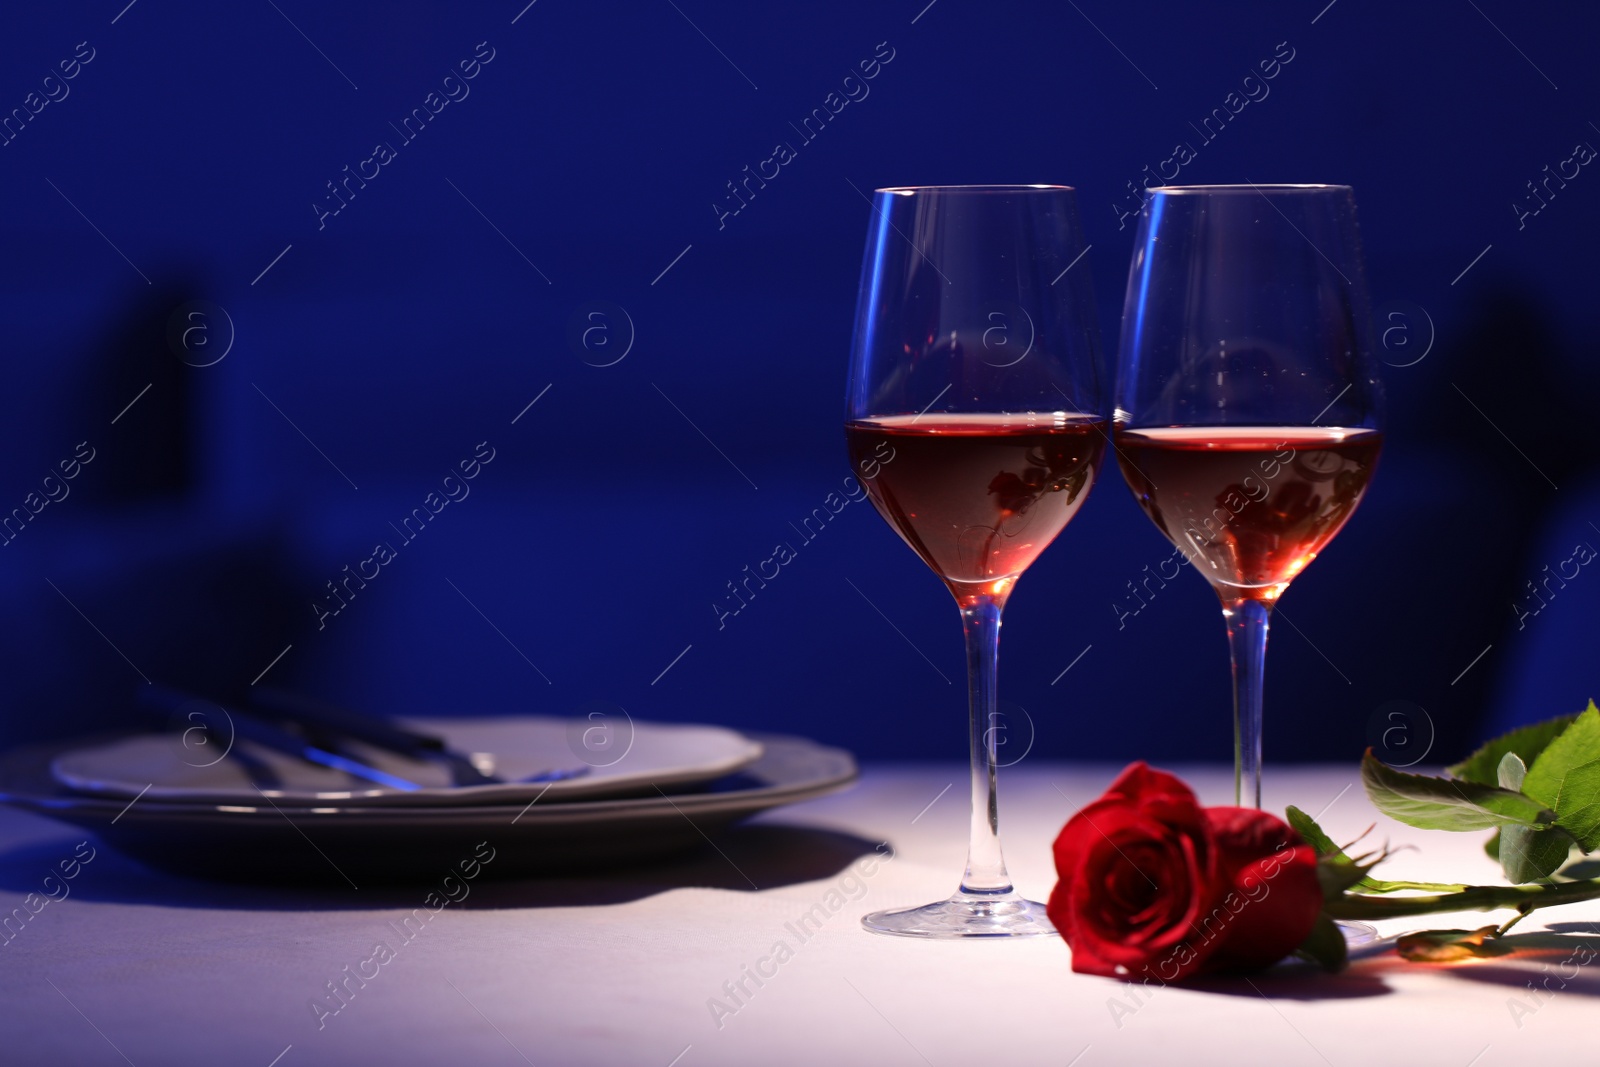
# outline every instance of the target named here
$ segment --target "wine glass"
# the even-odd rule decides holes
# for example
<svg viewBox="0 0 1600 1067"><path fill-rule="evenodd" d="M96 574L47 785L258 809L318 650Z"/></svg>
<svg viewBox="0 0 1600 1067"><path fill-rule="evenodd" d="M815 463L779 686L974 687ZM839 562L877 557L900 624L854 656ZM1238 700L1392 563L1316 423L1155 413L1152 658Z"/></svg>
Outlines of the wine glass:
<svg viewBox="0 0 1600 1067"><path fill-rule="evenodd" d="M997 653L1002 610L1016 580L1080 509L1096 478L1109 431L1104 415L1098 337L1073 189L1056 186L964 186L877 189L860 285L847 399L847 438L854 469L879 513L946 584L958 603L966 639L969 672L972 817L967 868L957 891L946 900L909 910L875 913L862 918L868 931L933 938L1020 936L1054 932L1041 904L1024 899L1012 887L999 843L996 786Z"/></svg>
<svg viewBox="0 0 1600 1067"><path fill-rule="evenodd" d="M1155 188L1141 214L1126 296L1115 414L1115 442L1119 465L1141 508L1221 597L1232 659L1235 703L1236 804L1260 807L1264 659L1271 609L1290 583L1338 533L1362 499L1382 448L1381 404L1353 191L1344 185L1246 185Z"/></svg>

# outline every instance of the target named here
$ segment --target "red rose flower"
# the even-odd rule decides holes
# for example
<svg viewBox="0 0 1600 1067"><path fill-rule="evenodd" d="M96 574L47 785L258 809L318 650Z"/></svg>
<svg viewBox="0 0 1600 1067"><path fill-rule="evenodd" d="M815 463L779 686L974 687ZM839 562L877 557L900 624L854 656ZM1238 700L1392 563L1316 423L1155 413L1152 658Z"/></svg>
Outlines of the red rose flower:
<svg viewBox="0 0 1600 1067"><path fill-rule="evenodd" d="M1048 915L1071 948L1073 970L1109 976L1132 975L1168 982L1206 973L1260 969L1290 954L1308 938L1323 906L1315 852L1285 823L1266 812L1232 807L1201 808L1191 790L1180 779L1140 763L1131 764L1102 796L1072 816L1053 845L1059 880L1048 902Z"/></svg>

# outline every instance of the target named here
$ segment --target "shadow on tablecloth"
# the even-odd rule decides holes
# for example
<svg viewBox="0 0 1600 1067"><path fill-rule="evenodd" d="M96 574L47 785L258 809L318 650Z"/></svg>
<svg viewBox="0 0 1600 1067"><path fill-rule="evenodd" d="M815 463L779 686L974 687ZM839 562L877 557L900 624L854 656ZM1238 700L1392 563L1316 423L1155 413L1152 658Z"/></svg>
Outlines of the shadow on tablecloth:
<svg viewBox="0 0 1600 1067"><path fill-rule="evenodd" d="M1546 931L1507 934L1500 942L1508 951L1503 956L1441 963L1410 962L1397 955L1392 938L1353 951L1350 966L1340 974L1327 974L1312 964L1292 962L1253 976L1218 976L1185 983L1186 989L1236 996L1308 1001L1348 999L1382 995L1395 991L1385 979L1421 969L1471 982L1502 986L1512 991L1506 1005L1514 1020L1535 1011L1556 992L1600 997L1600 968L1592 965L1600 960L1600 924L1580 922L1553 923Z"/></svg>
<svg viewBox="0 0 1600 1067"><path fill-rule="evenodd" d="M1600 996L1600 937L1600 924L1584 922L1551 923L1545 931L1509 934L1500 941L1509 951L1506 955L1460 963L1436 964L1409 963L1392 955L1387 958L1386 969L1430 967L1467 981L1506 987L1511 992L1506 1005L1514 1022L1535 1010L1556 993L1572 993L1584 996Z"/></svg>
<svg viewBox="0 0 1600 1067"><path fill-rule="evenodd" d="M497 878L491 861L476 880L443 882L452 872L441 868L437 878L398 885L263 886L203 881L160 872L129 858L96 841L97 855L66 886L69 895L87 900L197 908L256 910L366 910L391 907L415 908L431 890L451 898L450 907L472 909L602 906L636 901L668 890L697 887L752 892L826 879L839 874L855 860L875 851L877 843L846 833L794 825L759 823L727 829L700 847L640 866L587 870L569 877ZM37 893L63 853L59 839L0 851L0 890L20 894Z"/></svg>

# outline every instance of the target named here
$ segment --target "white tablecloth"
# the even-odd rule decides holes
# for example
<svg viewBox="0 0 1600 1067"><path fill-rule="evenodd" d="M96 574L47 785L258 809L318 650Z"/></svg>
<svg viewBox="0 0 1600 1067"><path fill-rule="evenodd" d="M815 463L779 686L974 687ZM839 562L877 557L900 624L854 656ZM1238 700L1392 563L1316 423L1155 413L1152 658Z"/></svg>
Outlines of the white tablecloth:
<svg viewBox="0 0 1600 1067"><path fill-rule="evenodd" d="M1600 1050L1595 1024L1600 968L1566 961L1600 959L1600 902L1563 907L1526 923L1518 958L1450 966L1411 965L1382 949L1332 977L1297 969L1146 994L1116 981L1072 974L1067 946L1055 938L1002 943L929 943L867 934L857 921L864 911L922 903L949 892L962 866L967 818L964 768L871 766L853 791L770 814L718 841L721 848L650 872L519 882L472 881L469 895L408 930L401 921L423 905L426 888L291 890L220 886L154 874L100 846L61 899L45 905L0 948L0 1064L173 1064L632 1064L655 1067L719 1064L1104 1064L1525 1065L1550 1056L1588 1064ZM1385 864L1385 876L1495 881L1498 870L1480 851L1483 835L1416 831L1379 817L1367 803L1353 768L1268 768L1267 807L1300 804L1343 841L1377 822L1374 840L1420 845ZM1054 882L1048 846L1065 817L1104 788L1116 769L1028 762L1002 774L1002 831L1016 884L1041 900ZM0 909L18 908L85 835L39 817L0 812ZM1211 804L1231 794L1225 771L1177 767ZM1486 923L1484 915L1392 922L1385 931ZM873 864L874 846L887 840L895 858ZM327 983L343 980L344 998L333 998Z"/></svg>

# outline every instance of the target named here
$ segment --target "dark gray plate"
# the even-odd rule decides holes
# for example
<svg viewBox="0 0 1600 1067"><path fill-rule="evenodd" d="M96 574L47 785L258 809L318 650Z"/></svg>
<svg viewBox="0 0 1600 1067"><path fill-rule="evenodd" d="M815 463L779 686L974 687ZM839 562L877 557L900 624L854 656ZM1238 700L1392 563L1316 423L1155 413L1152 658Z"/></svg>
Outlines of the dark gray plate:
<svg viewBox="0 0 1600 1067"><path fill-rule="evenodd" d="M793 737L766 734L764 756L740 772L697 790L634 798L524 805L409 807L354 807L234 806L96 797L72 793L51 778L49 761L66 748L82 746L83 739L18 749L0 756L0 801L87 829L117 849L153 867L192 877L255 882L312 882L436 880L473 855L481 841L496 851L487 870L499 876L558 873L643 862L704 842L709 835L757 812L838 791L855 781L858 770L850 753Z"/></svg>

